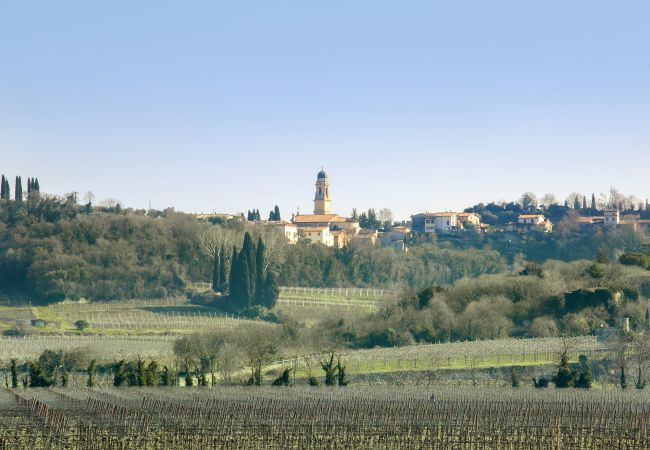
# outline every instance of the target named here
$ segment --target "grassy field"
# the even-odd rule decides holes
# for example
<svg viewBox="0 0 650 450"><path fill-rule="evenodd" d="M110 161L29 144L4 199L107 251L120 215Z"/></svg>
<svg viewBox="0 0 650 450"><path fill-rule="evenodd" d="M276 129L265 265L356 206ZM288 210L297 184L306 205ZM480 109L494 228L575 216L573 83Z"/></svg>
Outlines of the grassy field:
<svg viewBox="0 0 650 450"><path fill-rule="evenodd" d="M424 448L449 449L545 449L650 448L650 393L643 391L504 388L392 387L303 388L244 387L201 388L9 389L0 391L0 443L4 449L52 449L85 448L101 449L130 448L200 449L211 448L271 449Z"/></svg>

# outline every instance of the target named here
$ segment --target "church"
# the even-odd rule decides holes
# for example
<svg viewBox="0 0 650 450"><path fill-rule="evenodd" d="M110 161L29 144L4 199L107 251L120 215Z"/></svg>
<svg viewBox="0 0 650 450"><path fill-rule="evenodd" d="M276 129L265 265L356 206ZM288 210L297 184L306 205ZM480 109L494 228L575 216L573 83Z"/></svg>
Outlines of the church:
<svg viewBox="0 0 650 450"><path fill-rule="evenodd" d="M348 243L350 239L357 236L360 230L359 222L355 220L335 214L331 213L331 202L329 180L326 171L322 170L317 174L314 202L314 214L298 214L293 217L292 222L297 225L299 234L304 238L313 243L320 243L329 246L340 248L344 247Z"/></svg>

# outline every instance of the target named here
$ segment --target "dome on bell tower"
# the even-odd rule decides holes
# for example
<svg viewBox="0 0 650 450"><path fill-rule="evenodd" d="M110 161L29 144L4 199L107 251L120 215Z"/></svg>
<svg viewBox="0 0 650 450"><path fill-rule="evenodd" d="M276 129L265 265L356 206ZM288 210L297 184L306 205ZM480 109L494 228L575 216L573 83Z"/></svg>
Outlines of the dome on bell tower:
<svg viewBox="0 0 650 450"><path fill-rule="evenodd" d="M318 179L326 179L328 178L326 172L323 170L322 170L318 173L317 178Z"/></svg>

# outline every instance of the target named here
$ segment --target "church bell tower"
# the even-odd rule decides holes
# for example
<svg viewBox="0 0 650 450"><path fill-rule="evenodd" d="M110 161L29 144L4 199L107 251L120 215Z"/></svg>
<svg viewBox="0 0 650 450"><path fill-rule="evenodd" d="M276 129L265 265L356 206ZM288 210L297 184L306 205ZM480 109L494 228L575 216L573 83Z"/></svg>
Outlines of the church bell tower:
<svg viewBox="0 0 650 450"><path fill-rule="evenodd" d="M318 215L329 214L331 213L330 206L329 181L326 173L322 169L317 176L315 197L314 200L314 214Z"/></svg>

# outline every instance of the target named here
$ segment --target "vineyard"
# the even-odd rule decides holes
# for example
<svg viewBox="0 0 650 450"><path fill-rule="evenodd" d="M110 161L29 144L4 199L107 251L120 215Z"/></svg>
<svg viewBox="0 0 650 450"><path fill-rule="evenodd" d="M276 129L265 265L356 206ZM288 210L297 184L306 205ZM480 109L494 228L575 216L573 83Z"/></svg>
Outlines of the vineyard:
<svg viewBox="0 0 650 450"><path fill-rule="evenodd" d="M442 388L265 388L226 387L218 389L184 388L41 389L0 391L0 448L25 449L62 449L67 448L118 449L142 448L169 449L239 448L246 449L301 449L388 448L485 449L515 448L544 449L649 448L650 394L645 391L598 390L594 391L565 390Z"/></svg>
<svg viewBox="0 0 650 450"><path fill-rule="evenodd" d="M345 362L347 370L351 373L362 374L389 372L420 371L431 371L443 369L499 367L503 366L556 364L558 355L567 344L569 360L576 361L581 353L592 359L605 355L610 349L606 343L598 341L595 336L570 337L565 341L559 338L509 339L432 344L350 351L342 353L342 358ZM320 355L310 355L295 359L280 361L275 366L291 365L296 368L299 374L305 374L310 367L319 367Z"/></svg>
<svg viewBox="0 0 650 450"><path fill-rule="evenodd" d="M112 362L122 359L130 360L140 357L147 359L156 359L162 361L169 361L173 359L173 343L177 338L173 336L94 336L40 335L36 334L22 337L14 337L0 336L0 361L5 365L12 358L22 361L36 360L44 350L60 350L69 351L77 349L82 349L102 361Z"/></svg>
<svg viewBox="0 0 650 450"><path fill-rule="evenodd" d="M280 291L280 295L277 304L281 307L297 307L337 309L362 313L376 312L382 304L395 298L396 294L392 291L380 289L356 288L338 288L334 289L316 288L282 287Z"/></svg>
<svg viewBox="0 0 650 450"><path fill-rule="evenodd" d="M368 350L349 350L341 353L349 374L366 374L390 372L431 371L443 369L474 368L525 365L555 364L564 343L561 338L536 338L532 339L510 339L417 345L405 347L380 348ZM45 350L66 350L83 349L101 361L110 362L122 359L131 360L139 357L169 363L174 359L173 344L177 337L172 335L147 336L143 335L95 335L35 335L20 337L0 336L0 361L5 363L13 358L23 361L36 359ZM607 354L609 347L592 336L584 336L567 339L569 360L576 361L581 353L593 359ZM289 366L296 368L298 378L305 376L310 368L319 367L320 355L307 355L296 358L281 360L269 365L267 369L276 369Z"/></svg>

